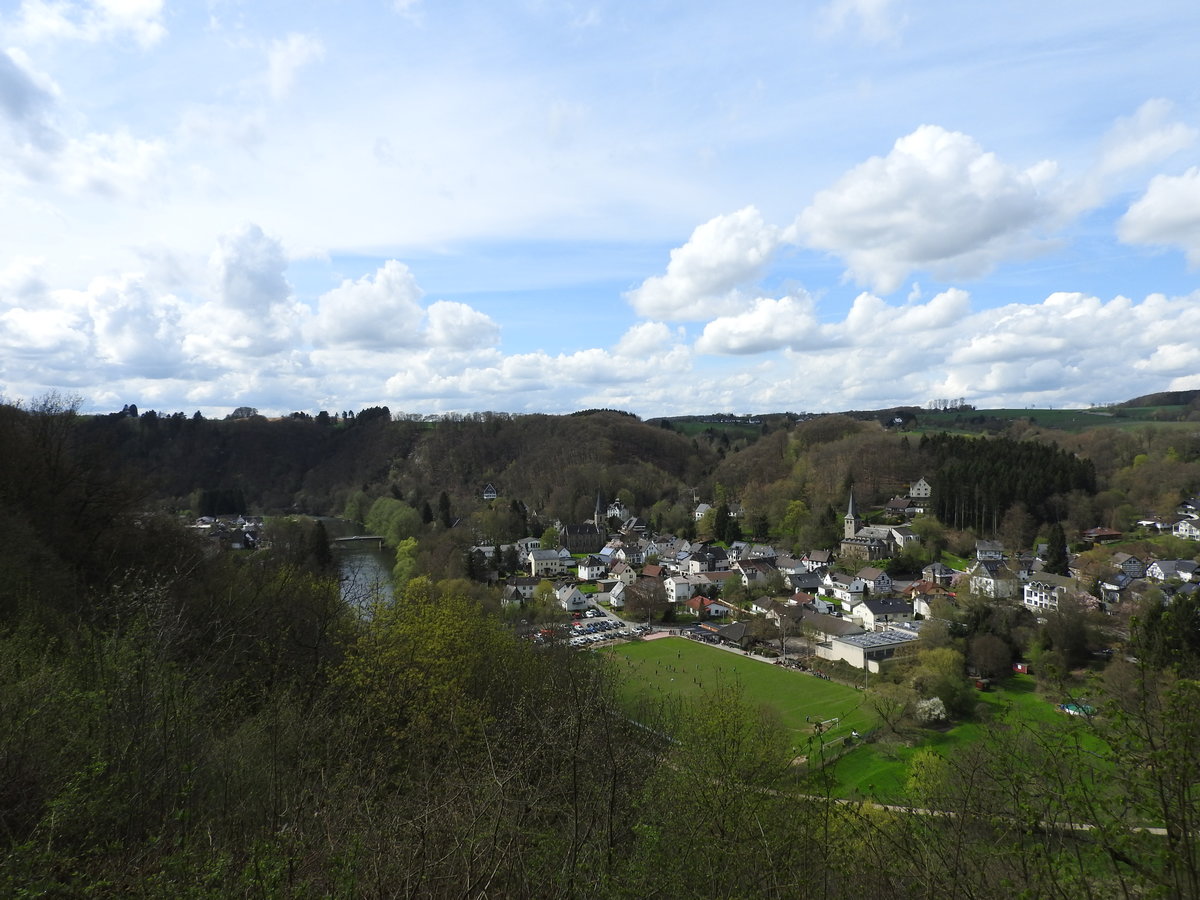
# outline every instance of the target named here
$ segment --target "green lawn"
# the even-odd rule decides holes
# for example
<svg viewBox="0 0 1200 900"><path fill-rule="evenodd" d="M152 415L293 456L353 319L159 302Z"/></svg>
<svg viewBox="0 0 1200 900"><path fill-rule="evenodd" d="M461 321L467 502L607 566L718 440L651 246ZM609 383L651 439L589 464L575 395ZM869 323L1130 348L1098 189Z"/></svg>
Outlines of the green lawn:
<svg viewBox="0 0 1200 900"><path fill-rule="evenodd" d="M863 733L871 727L875 718L863 701L864 693L840 684L736 654L685 638L666 638L614 646L610 652L618 659L631 703L641 698L668 695L698 699L717 695L723 687L736 684L749 702L768 706L777 711L784 725L796 734L798 751L803 752L808 738L814 734L814 723L836 718L841 720L824 734L826 742L837 741L855 729Z"/></svg>
<svg viewBox="0 0 1200 900"><path fill-rule="evenodd" d="M919 748L932 747L943 753L949 753L978 739L982 733L982 726L975 722L965 722L944 732L926 731L917 746L910 747L882 742L864 744L848 753L836 763L833 793L843 797L865 796L887 801L903 801L909 761ZM994 707L997 714L1005 711L1027 723L1059 721L1063 714L1057 711L1053 703L1035 693L1035 679L1028 675L1014 675L993 691L978 693L978 700Z"/></svg>
<svg viewBox="0 0 1200 900"><path fill-rule="evenodd" d="M962 557L955 556L948 551L943 551L941 557L941 562L948 567L957 571L966 571L969 564L968 560Z"/></svg>

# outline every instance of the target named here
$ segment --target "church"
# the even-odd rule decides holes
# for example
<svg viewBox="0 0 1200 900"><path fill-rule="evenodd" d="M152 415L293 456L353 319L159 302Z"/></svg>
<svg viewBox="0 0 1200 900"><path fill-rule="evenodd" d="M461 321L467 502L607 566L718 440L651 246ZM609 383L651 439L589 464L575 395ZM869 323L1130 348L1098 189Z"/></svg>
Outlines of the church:
<svg viewBox="0 0 1200 900"><path fill-rule="evenodd" d="M869 561L888 559L898 554L910 543L919 542L919 538L906 526L881 526L864 525L857 512L853 489L851 489L847 512L844 518L844 535L840 544L839 555L844 559L854 559Z"/></svg>

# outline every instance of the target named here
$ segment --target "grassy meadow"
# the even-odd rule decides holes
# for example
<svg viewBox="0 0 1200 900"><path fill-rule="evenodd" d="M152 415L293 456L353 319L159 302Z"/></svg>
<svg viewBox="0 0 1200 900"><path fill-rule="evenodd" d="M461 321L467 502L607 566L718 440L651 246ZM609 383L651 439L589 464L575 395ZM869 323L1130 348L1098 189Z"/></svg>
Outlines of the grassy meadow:
<svg viewBox="0 0 1200 900"><path fill-rule="evenodd" d="M847 753L837 761L834 768L833 789L836 795L843 797L864 797L890 802L904 801L909 764L915 753L922 748L930 747L945 755L976 741L982 736L983 728L978 722L966 722L943 731L923 730L913 746L886 741L862 744ZM978 693L979 702L991 707L992 716L1007 714L1026 724L1061 721L1064 715L1056 709L1055 704L1035 691L1035 679L1028 675L1013 675L991 691Z"/></svg>
<svg viewBox="0 0 1200 900"><path fill-rule="evenodd" d="M966 722L944 730L928 729L906 733L906 742L879 740L843 746L842 742L854 729L865 735L876 727L877 719L862 691L684 638L667 638L615 646L608 650L617 663L631 705L647 698L670 696L696 700L717 696L726 687L736 684L748 702L775 709L785 727L795 735L794 746L799 756L811 753L815 722L839 719L822 737L833 754L843 753L826 771L834 795L847 798L869 798L887 802L904 802L910 761L920 749L929 748L948 755L982 738L984 728L978 721ZM1028 724L1063 720L1052 701L1037 693L1033 676L1013 675L991 691L977 695L986 716L1008 715Z"/></svg>

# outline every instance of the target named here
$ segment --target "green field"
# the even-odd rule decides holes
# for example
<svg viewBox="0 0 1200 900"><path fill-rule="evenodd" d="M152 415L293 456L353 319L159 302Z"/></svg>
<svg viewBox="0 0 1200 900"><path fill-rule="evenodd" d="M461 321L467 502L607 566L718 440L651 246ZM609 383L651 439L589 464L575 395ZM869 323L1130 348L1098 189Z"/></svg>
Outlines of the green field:
<svg viewBox="0 0 1200 900"><path fill-rule="evenodd" d="M982 726L975 722L966 722L942 732L924 731L915 747L880 742L860 745L838 760L835 768L834 793L843 797L869 797L884 801L903 801L909 762L918 749L931 746L942 753L949 753L978 739L982 733ZM1035 693L1035 680L1030 675L1014 675L993 691L978 694L979 701L992 706L997 714L1005 711L1028 723L1061 721L1062 716L1051 702Z"/></svg>
<svg viewBox="0 0 1200 900"><path fill-rule="evenodd" d="M839 718L838 725L830 727L821 738L833 756L842 753L825 771L832 774L832 795L848 798L864 797L887 802L904 802L909 763L918 750L929 746L946 755L967 746L982 737L985 727L977 722L966 722L943 731L925 730L908 734L905 744L881 740L848 746L841 743L854 729L865 735L876 727L876 718L862 691L683 638L669 638L614 646L608 651L617 662L630 703L649 697L672 696L696 700L718 696L724 687L736 683L747 701L772 707L795 736L794 747L798 756L812 753L813 722ZM993 715L1008 715L1027 723L1064 721L1053 702L1035 692L1035 680L1029 675L1014 675L990 692L977 694L980 703L992 707Z"/></svg>
<svg viewBox="0 0 1200 900"><path fill-rule="evenodd" d="M767 706L775 710L786 728L793 732L798 753L804 753L816 722L838 719L822 736L827 744L838 744L854 730L865 732L874 726L874 715L864 703L864 693L843 685L683 638L664 638L651 641L630 643L614 647L611 652L619 664L630 702L666 695L694 699L717 696L726 686L737 685L749 702Z"/></svg>

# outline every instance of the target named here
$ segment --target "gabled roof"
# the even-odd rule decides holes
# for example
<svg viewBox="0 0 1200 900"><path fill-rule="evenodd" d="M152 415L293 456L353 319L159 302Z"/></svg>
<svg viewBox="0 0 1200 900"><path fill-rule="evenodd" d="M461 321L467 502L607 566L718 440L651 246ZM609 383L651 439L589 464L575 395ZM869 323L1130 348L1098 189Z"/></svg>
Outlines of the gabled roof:
<svg viewBox="0 0 1200 900"><path fill-rule="evenodd" d="M723 639L735 642L739 642L745 638L747 625L743 622L735 622L721 627L717 632L719 636Z"/></svg>
<svg viewBox="0 0 1200 900"><path fill-rule="evenodd" d="M906 601L885 598L883 599L871 599L864 601L863 605L875 616L886 615L912 615L912 605Z"/></svg>

